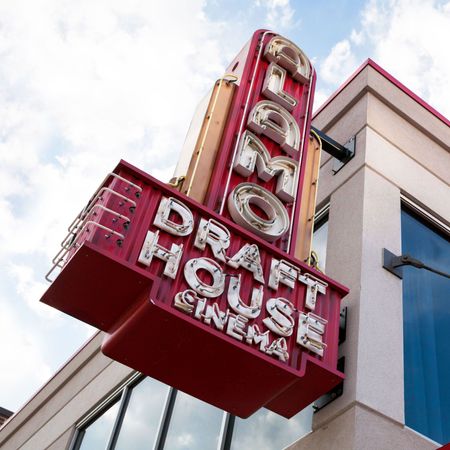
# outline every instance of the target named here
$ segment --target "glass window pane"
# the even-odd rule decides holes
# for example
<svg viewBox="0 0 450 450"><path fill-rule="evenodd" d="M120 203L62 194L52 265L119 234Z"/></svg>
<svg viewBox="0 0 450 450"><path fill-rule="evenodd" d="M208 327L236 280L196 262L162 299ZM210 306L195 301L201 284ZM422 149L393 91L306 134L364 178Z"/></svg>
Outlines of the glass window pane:
<svg viewBox="0 0 450 450"><path fill-rule="evenodd" d="M201 401L179 391L176 398L173 412L164 448L170 450L192 449L199 450L212 450L216 449L218 444L223 414L223 411L206 403Z"/></svg>
<svg viewBox="0 0 450 450"><path fill-rule="evenodd" d="M406 425L438 442L445 443L450 441L450 319L450 279L425 270L406 266L403 270L403 302L404 336L405 418ZM444 272L450 273L450 241L448 237L434 230L420 218L404 210L402 214L402 254L409 254L427 265Z"/></svg>
<svg viewBox="0 0 450 450"><path fill-rule="evenodd" d="M231 450L278 450L294 442L299 439L307 433L311 431L311 427L313 411L312 406L308 406L294 417L288 420L264 408L260 410L247 419L236 418L235 425L232 437Z"/></svg>
<svg viewBox="0 0 450 450"><path fill-rule="evenodd" d="M137 450L153 448L163 407L168 391L167 386L151 378L147 377L132 389L131 395L115 448L117 450L126 450L130 449Z"/></svg>
<svg viewBox="0 0 450 450"><path fill-rule="evenodd" d="M323 272L325 269L327 249L328 227L328 217L324 221L320 221L315 227L313 235L312 244L312 249L317 255L319 259L319 267Z"/></svg>
<svg viewBox="0 0 450 450"><path fill-rule="evenodd" d="M120 402L117 401L114 405L110 406L108 410L107 410L91 424L86 428L84 436L79 450L93 450L104 449L108 443L118 412Z"/></svg>

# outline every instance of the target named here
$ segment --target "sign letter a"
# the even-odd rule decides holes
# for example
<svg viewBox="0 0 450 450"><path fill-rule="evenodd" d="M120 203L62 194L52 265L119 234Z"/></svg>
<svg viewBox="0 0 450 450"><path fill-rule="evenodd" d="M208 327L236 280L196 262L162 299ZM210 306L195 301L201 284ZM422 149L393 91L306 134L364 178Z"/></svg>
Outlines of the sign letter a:
<svg viewBox="0 0 450 450"><path fill-rule="evenodd" d="M292 156L296 155L299 150L300 144L300 132L298 124L292 115L283 107L272 101L265 100L257 103L250 113L248 120L248 127L257 134L262 134L268 137L280 145L283 150L288 154Z"/></svg>

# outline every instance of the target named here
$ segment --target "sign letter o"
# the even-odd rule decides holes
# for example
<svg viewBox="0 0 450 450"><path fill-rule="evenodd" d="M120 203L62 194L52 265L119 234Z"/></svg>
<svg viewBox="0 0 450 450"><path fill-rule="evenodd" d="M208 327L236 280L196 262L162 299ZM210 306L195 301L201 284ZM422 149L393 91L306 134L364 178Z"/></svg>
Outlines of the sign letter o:
<svg viewBox="0 0 450 450"><path fill-rule="evenodd" d="M253 183L241 183L231 192L228 198L228 208L231 216L235 222L250 231L270 242L274 242L282 236L288 231L290 222L287 212L283 204L276 196L266 189ZM252 205L265 213L266 218L261 217L252 209Z"/></svg>
<svg viewBox="0 0 450 450"><path fill-rule="evenodd" d="M184 269L184 275L187 282L193 290L204 297L212 298L217 297L223 293L225 284L225 277L219 264L217 264L214 260L207 258L195 258L186 262ZM197 273L199 270L203 270L209 273L212 279L212 284L209 284L201 280Z"/></svg>

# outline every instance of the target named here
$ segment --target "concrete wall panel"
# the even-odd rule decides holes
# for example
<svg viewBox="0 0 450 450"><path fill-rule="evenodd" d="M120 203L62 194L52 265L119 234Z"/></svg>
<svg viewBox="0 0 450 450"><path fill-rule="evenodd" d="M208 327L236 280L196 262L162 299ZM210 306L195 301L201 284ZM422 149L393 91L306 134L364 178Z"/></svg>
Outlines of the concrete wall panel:
<svg viewBox="0 0 450 450"><path fill-rule="evenodd" d="M314 427L320 427L323 422L327 422L354 401L356 397L356 386L359 322L361 286L360 281L361 277L362 237L363 227L364 169L362 168L353 176L331 195L329 219L326 269L327 275L338 280L350 288L350 294L343 301L343 306L348 306L347 338L341 349L346 357L346 366L345 370L346 376L343 395L314 416Z"/></svg>
<svg viewBox="0 0 450 450"><path fill-rule="evenodd" d="M414 160L427 169L431 174L448 181L450 176L450 147L444 147L438 144L435 140L431 139L424 123L423 131L418 129L414 124L408 121L403 117L399 115L376 97L370 94L368 96L368 125L386 140L394 145L400 151L408 155ZM448 141L447 146L450 146L450 132L449 132ZM376 152L376 147L370 147L372 151Z"/></svg>
<svg viewBox="0 0 450 450"><path fill-rule="evenodd" d="M356 400L399 422L404 422L403 339L402 285L400 280L382 267L382 249L387 248L396 253L401 253L400 190L370 169L366 169L364 180L364 196L361 271L361 288L358 339L358 354Z"/></svg>
<svg viewBox="0 0 450 450"><path fill-rule="evenodd" d="M367 128L366 137L366 163L372 168L399 188L425 205L432 211L447 220L450 219L449 187L450 169L447 174L447 182L445 182L435 176L427 169L402 152L373 130Z"/></svg>

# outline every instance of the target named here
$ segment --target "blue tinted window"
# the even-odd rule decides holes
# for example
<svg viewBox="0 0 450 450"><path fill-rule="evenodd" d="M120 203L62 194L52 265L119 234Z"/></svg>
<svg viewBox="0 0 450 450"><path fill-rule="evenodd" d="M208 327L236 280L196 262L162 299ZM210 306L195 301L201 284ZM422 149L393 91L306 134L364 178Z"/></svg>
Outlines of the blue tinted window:
<svg viewBox="0 0 450 450"><path fill-rule="evenodd" d="M167 450L202 450L217 449L219 441L221 425L223 416L223 411L202 401L197 399L182 392L178 391L164 447Z"/></svg>
<svg viewBox="0 0 450 450"><path fill-rule="evenodd" d="M313 411L312 406L309 406L290 419L286 419L264 408L261 409L247 419L236 418L235 424L232 437L231 450L274 450L283 448L299 439L304 435L311 431L311 427Z"/></svg>
<svg viewBox="0 0 450 450"><path fill-rule="evenodd" d="M119 402L117 402L106 410L92 423L86 428L82 438L80 450L97 450L106 448L109 441L111 432L113 428L117 415L119 407Z"/></svg>
<svg viewBox="0 0 450 450"><path fill-rule="evenodd" d="M147 377L132 389L130 398L117 441L115 446L115 450L144 450L152 448L155 440L162 411L169 387L149 377Z"/></svg>
<svg viewBox="0 0 450 450"><path fill-rule="evenodd" d="M403 267L404 356L405 370L405 419L406 425L438 442L445 443L450 441L450 279L425 270L411 267ZM424 221L407 210L402 210L402 253L407 254L438 270L450 273L450 243L448 237L427 225Z"/></svg>

